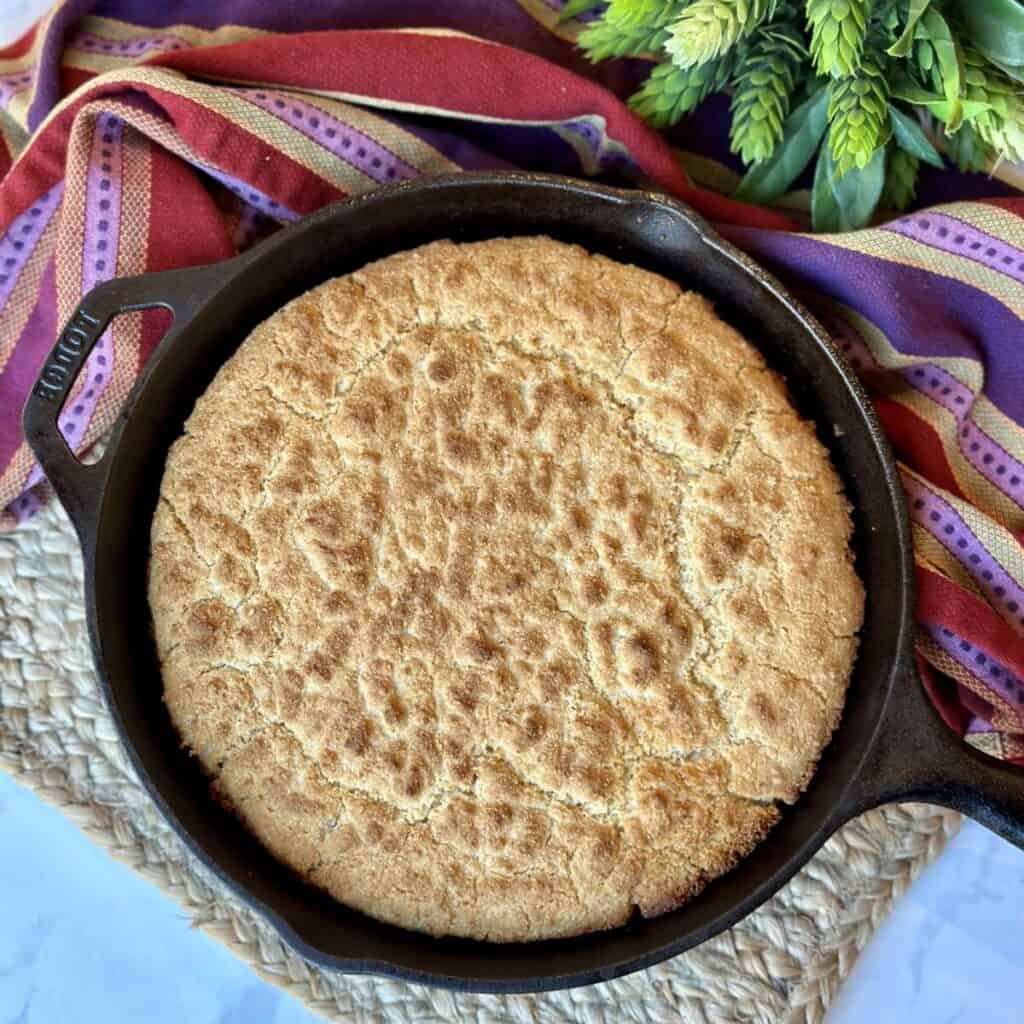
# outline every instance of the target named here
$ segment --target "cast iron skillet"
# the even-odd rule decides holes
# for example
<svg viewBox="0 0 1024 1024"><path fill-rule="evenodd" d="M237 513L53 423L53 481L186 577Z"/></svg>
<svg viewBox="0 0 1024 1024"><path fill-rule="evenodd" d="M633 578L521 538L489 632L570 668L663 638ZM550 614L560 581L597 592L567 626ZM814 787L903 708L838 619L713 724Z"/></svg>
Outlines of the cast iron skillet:
<svg viewBox="0 0 1024 1024"><path fill-rule="evenodd" d="M705 940L748 914L784 884L841 824L869 807L896 800L928 801L960 810L1024 847L1024 776L960 743L938 718L922 688L911 659L913 565L907 518L893 459L871 407L854 376L819 328L770 276L716 236L688 207L663 196L616 190L560 177L502 174L453 176L400 186L326 208L237 258L217 265L110 281L87 295L57 343L24 410L25 435L77 529L83 550L88 624L102 687L131 759L158 806L192 851L311 960L348 971L377 973L451 988L484 991L537 991L604 980L649 966ZM161 701L161 683L149 626L145 585L150 523L167 450L216 371L253 327L291 297L379 257L441 237L462 240L541 232L649 268L713 298L720 313L762 348L770 363L784 373L800 410L815 421L854 505L856 565L868 592L865 624L844 715L807 791L749 857L685 907L653 920L635 919L619 929L572 939L509 945L434 939L379 923L339 905L279 864L212 800L195 762L183 753ZM56 429L57 414L89 351L113 315L152 306L169 308L175 321L133 389L103 457L93 466L78 463Z"/></svg>

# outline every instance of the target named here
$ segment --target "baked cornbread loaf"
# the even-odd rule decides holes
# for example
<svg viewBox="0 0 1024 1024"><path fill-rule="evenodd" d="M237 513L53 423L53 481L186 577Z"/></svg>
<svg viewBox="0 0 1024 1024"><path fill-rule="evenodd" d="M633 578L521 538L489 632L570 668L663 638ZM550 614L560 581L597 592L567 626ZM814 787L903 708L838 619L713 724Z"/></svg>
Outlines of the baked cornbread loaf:
<svg viewBox="0 0 1024 1024"><path fill-rule="evenodd" d="M411 929L506 942L572 935L673 909L751 850L805 785L839 717L855 651L864 595L847 547L852 525L838 479L812 429L790 406L782 381L703 298L651 273L542 237L459 244L440 242L384 259L296 298L256 329L219 372L170 451L153 525L149 596L168 709L184 741L213 779L215 789L275 855L346 904Z"/></svg>

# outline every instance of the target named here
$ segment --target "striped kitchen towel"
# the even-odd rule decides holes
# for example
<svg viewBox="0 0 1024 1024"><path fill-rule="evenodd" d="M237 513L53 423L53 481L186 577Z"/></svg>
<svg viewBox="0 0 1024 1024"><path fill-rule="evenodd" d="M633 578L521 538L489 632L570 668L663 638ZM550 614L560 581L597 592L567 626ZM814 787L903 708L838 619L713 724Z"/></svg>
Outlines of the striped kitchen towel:
<svg viewBox="0 0 1024 1024"><path fill-rule="evenodd" d="M982 176L935 173L921 185L925 201L946 200L865 231L827 236L802 234L800 213L757 210L724 197L737 170L721 147L722 106L710 101L674 140L681 151L636 119L621 102L644 69L627 60L589 67L572 45L577 23L558 24L558 0L307 0L299 5L254 0L64 0L0 58L0 526L12 528L48 500L47 488L20 431L20 408L59 329L85 292L104 279L228 258L276 228L339 198L424 174L517 167L632 181L674 193L716 222L730 238L796 288L832 333L870 390L899 458L913 524L919 587L917 653L930 690L948 722L981 750L1024 762L1024 199ZM60 417L71 446L82 452L106 432L166 325L158 312L118 317L94 350Z"/></svg>

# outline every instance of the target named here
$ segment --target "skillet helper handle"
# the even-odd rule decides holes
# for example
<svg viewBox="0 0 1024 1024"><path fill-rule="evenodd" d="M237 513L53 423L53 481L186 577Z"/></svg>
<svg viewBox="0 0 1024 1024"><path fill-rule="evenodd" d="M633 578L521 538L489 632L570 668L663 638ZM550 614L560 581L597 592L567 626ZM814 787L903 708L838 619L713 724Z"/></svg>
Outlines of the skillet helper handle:
<svg viewBox="0 0 1024 1024"><path fill-rule="evenodd" d="M856 784L853 814L888 802L909 801L937 804L962 812L1024 850L1024 769L981 753L959 738L943 721L928 696L915 669L904 671L887 705L883 719Z"/></svg>
<svg viewBox="0 0 1024 1024"><path fill-rule="evenodd" d="M99 284L85 296L69 320L47 358L24 407L22 421L25 438L79 533L92 517L105 474L106 455L90 466L80 462L60 432L57 419L90 353L114 317L123 313L151 308L164 308L172 314L175 322L186 322L211 296L229 275L226 264L155 273L131 278L119 278ZM120 413L121 421L128 416L139 383L146 372L145 368ZM159 348L171 342L174 326L166 334Z"/></svg>

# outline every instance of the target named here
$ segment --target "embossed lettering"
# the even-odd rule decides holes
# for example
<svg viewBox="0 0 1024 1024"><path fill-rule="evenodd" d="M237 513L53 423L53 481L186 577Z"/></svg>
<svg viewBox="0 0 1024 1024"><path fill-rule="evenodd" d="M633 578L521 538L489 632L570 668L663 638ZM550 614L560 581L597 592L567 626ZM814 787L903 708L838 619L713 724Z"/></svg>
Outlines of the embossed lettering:
<svg viewBox="0 0 1024 1024"><path fill-rule="evenodd" d="M52 402L62 395L72 369L81 355L83 347L90 341L90 330L99 324L99 320L80 310L68 325L55 346L37 382L33 393Z"/></svg>

